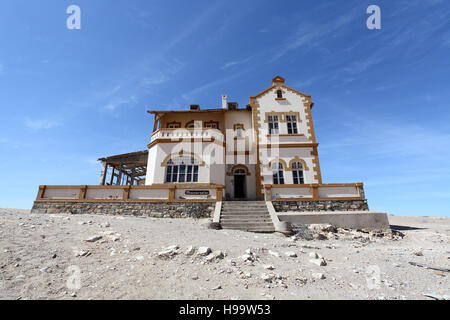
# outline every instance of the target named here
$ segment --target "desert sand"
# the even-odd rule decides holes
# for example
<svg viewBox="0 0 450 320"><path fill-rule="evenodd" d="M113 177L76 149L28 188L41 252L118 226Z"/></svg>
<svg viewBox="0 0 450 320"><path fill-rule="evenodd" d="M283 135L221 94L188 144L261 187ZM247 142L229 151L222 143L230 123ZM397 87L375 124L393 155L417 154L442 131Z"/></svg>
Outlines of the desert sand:
<svg viewBox="0 0 450 320"><path fill-rule="evenodd" d="M206 227L207 220L179 219L163 219L98 215L44 215L30 214L28 210L0 209L0 299L231 299L236 300L279 299L432 299L424 294L435 294L438 298L450 295L449 272L430 269L410 264L410 262L442 268L450 268L450 219L441 217L389 217L390 223L405 235L397 240L359 236L355 233L329 240L306 240L280 234L259 234L230 230L211 230ZM199 255L203 249L207 255Z"/></svg>

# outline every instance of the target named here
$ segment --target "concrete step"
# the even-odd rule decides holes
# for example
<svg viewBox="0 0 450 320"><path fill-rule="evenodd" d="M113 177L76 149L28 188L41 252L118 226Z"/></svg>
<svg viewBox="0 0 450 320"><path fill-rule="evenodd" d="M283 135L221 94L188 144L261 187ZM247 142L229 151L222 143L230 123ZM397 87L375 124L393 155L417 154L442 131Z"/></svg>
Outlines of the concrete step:
<svg viewBox="0 0 450 320"><path fill-rule="evenodd" d="M240 230L249 232L253 232L270 233L275 232L275 230L273 226L271 227L247 227L243 226L241 227L222 227L223 229L234 230Z"/></svg>
<svg viewBox="0 0 450 320"><path fill-rule="evenodd" d="M233 224L237 224L242 223L240 224L258 223L267 223L271 224L272 222L272 220L268 219L263 219L243 220L241 219L237 220L227 219L223 219L225 220L220 220L220 223L229 224L229 223Z"/></svg>
<svg viewBox="0 0 450 320"><path fill-rule="evenodd" d="M228 210L224 210L221 212L221 216L224 215L268 215L269 213L268 211L258 210L254 210L250 211L246 210L232 210L234 211Z"/></svg>
<svg viewBox="0 0 450 320"><path fill-rule="evenodd" d="M230 204L222 203L222 207L267 207L265 203L259 204L254 204L242 203Z"/></svg>
<svg viewBox="0 0 450 320"><path fill-rule="evenodd" d="M276 232L265 202L263 201L224 201L222 204L220 223L223 229L227 229L240 230L252 232Z"/></svg>
<svg viewBox="0 0 450 320"><path fill-rule="evenodd" d="M220 224L223 227L239 227L237 228L244 227L273 227L273 224L270 222L250 222L246 223L238 222L224 222Z"/></svg>
<svg viewBox="0 0 450 320"><path fill-rule="evenodd" d="M264 219L271 220L271 219L270 215L223 215L225 216L221 216L221 220L260 220Z"/></svg>

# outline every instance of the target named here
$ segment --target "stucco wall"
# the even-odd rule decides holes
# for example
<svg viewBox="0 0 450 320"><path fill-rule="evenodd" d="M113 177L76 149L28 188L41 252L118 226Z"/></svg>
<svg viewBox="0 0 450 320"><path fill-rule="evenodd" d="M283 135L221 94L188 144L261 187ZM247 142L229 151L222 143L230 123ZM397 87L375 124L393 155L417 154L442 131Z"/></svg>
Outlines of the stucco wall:
<svg viewBox="0 0 450 320"><path fill-rule="evenodd" d="M284 100L276 100L276 92L279 88L274 88L263 95L257 98L260 121L259 141L260 145L271 144L314 143L311 135L308 131L309 127L306 111L306 99L302 96L289 90L282 88ZM314 170L314 157L311 153L315 150L311 147L295 148L260 148L261 172L263 179L262 184L273 184L272 170L269 164L270 161L278 158L283 160L287 164L284 168L284 174L285 184L293 184L293 178L292 171L287 170L289 163L293 158L298 157L304 160L307 168L304 168L304 182L308 184L311 183L319 183ZM267 136L269 132L266 120L266 114L271 112L287 112L298 113L297 125L298 133L302 136ZM279 115L279 135L287 134L287 124L284 116L283 120Z"/></svg>

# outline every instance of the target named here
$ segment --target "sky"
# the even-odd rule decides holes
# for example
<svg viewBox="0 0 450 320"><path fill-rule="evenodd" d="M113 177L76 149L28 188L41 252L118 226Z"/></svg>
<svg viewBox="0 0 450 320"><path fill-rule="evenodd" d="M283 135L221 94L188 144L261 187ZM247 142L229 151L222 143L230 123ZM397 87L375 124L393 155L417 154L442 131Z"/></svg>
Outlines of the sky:
<svg viewBox="0 0 450 320"><path fill-rule="evenodd" d="M245 107L250 97L269 87L274 76L282 75L287 85L313 97L313 116L324 183L363 182L370 209L398 215L450 217L450 0L391 0L273 1L197 0L193 1L105 0L1 0L0 5L0 133L0 207L31 208L40 185L97 185L100 173L99 157L147 149L154 121L146 110L183 110L193 103L208 108L220 107L222 93ZM78 5L81 10L81 30L69 30L66 25L68 5ZM381 10L381 29L368 29L366 8L377 4Z"/></svg>

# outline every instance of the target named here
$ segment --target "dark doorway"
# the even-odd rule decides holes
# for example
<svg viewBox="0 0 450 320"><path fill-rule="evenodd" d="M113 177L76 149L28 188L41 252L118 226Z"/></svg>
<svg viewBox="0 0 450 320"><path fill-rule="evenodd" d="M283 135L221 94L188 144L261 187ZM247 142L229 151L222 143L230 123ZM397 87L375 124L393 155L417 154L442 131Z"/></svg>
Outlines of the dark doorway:
<svg viewBox="0 0 450 320"><path fill-rule="evenodd" d="M246 175L242 175L236 174L234 176L234 197L237 199L242 199L246 198L245 189L245 181Z"/></svg>

